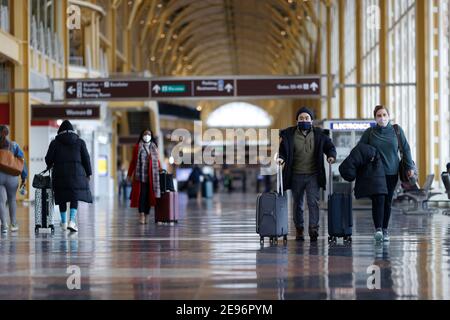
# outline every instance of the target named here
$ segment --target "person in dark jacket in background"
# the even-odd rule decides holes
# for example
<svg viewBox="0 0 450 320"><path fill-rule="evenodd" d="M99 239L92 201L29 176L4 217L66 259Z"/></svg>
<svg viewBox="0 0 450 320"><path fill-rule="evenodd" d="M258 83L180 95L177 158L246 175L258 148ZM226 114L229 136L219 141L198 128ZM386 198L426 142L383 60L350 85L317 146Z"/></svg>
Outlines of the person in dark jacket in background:
<svg viewBox="0 0 450 320"><path fill-rule="evenodd" d="M198 197L200 196L201 188L201 181L203 174L201 169L198 165L194 165L193 169L188 178L188 194L191 198Z"/></svg>
<svg viewBox="0 0 450 320"><path fill-rule="evenodd" d="M78 201L82 201L88 203L92 203L92 196L90 190L89 183L92 172L90 158L85 142L76 134L70 121L66 120L61 124L56 137L50 144L45 160L47 165L47 169L53 168L52 177L52 181L55 198L55 204L59 205L61 217L61 226L63 230L68 229L73 232L78 232L78 227L76 223L76 219L78 207ZM70 202L70 220L67 224L67 203Z"/></svg>
<svg viewBox="0 0 450 320"><path fill-rule="evenodd" d="M387 195L388 191L386 181L386 177L383 164L379 153L375 147L360 142L351 152L349 156L345 159L339 167L339 171L341 175L346 181L351 182L356 179L354 191L356 199L377 197L381 195ZM377 212L373 209L373 218L375 224L377 220Z"/></svg>
<svg viewBox="0 0 450 320"><path fill-rule="evenodd" d="M364 133L359 142L368 144L376 148L380 155L384 168L386 176L386 182L388 191L387 195L372 196L372 204L374 212L376 212L375 226L376 230L374 235L376 241L389 241L388 227L391 213L391 209L394 191L398 181L399 171L399 155L398 157L399 145L397 135L394 127L390 122L390 114L386 107L380 105L375 107L374 112L374 116L377 123L376 127L368 128ZM410 147L403 131L401 127L399 127L400 140L404 151L404 155L408 168L408 177L414 177L414 166L411 155Z"/></svg>
<svg viewBox="0 0 450 320"><path fill-rule="evenodd" d="M319 226L319 208L320 188L326 189L326 178L324 162L324 153L327 157L327 161L331 164L335 162L336 158L336 150L330 138L319 128L313 127L312 124L314 117L313 112L307 108L301 108L296 115L297 125L286 129L280 132L280 142L278 163L284 166L283 172L284 190L292 189L294 204L294 221L296 228L296 240L304 241L303 197L306 190L307 200L309 211L309 235L312 241L317 241Z"/></svg>

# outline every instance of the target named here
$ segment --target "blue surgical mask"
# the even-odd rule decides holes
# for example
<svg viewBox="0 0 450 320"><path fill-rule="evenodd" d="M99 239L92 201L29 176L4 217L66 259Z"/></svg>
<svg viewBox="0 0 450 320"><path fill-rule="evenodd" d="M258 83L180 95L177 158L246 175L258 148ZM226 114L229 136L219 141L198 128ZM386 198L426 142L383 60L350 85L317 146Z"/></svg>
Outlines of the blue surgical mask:
<svg viewBox="0 0 450 320"><path fill-rule="evenodd" d="M306 131L311 129L312 127L312 123L310 122L298 122L298 126L299 130L304 130Z"/></svg>

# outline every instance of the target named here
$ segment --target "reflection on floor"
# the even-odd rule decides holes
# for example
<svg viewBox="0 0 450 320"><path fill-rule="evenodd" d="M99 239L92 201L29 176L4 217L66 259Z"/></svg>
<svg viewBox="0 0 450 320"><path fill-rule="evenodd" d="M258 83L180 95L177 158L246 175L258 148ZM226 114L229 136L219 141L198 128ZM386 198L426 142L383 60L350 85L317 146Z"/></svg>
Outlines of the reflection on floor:
<svg viewBox="0 0 450 320"><path fill-rule="evenodd" d="M33 209L21 208L18 213L21 228L19 233L3 235L0 240L0 299L398 299L450 299L449 257L450 249L450 217L440 214L429 216L409 216L393 213L390 244L377 246L373 243L371 213L367 211L355 211L353 244L349 246L338 244L330 247L327 242L326 212L322 212L319 243L311 244L308 239L303 243L295 242L292 222L288 245L270 246L267 242L263 249L255 232L255 195L251 194L216 195L212 200L187 200L185 196L181 197L182 216L178 225L174 226L149 224L145 226L139 226L136 211L112 201L105 200L91 206L81 205L79 219L80 234L63 233L58 226L54 235L34 235ZM79 266L81 290L68 290L76 284L75 276ZM368 286L379 275L380 289L369 290ZM371 279L370 271L377 269L374 265L380 268Z"/></svg>

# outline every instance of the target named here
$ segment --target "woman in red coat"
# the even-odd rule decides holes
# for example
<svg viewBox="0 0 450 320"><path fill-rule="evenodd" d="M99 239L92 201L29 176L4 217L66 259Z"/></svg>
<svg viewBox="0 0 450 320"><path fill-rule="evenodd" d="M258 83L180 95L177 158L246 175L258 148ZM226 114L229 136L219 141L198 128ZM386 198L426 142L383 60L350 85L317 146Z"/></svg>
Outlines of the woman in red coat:
<svg viewBox="0 0 450 320"><path fill-rule="evenodd" d="M133 152L133 157L128 170L128 179L132 181L131 204L131 208L138 208L140 215L140 224L148 224L148 217L150 213L150 208L156 206L156 199L161 197L160 182L159 174L161 169L158 149L151 130L147 129L142 132L138 142L135 146Z"/></svg>

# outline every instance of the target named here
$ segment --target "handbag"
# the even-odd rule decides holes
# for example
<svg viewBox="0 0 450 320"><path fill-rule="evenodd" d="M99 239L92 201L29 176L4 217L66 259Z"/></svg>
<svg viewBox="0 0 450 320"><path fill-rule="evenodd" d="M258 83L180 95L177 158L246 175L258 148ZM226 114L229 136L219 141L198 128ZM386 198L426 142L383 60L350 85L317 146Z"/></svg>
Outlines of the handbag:
<svg viewBox="0 0 450 320"><path fill-rule="evenodd" d="M399 128L400 127L396 124L393 126L397 137L399 148L401 159L399 165L399 177L401 182L406 183L410 183L415 184L418 178L418 172L417 167L414 161L413 162L413 166L412 170L414 171L414 176L412 177L408 177L408 171L412 169L408 167L406 160L404 156L404 152L400 137Z"/></svg>
<svg viewBox="0 0 450 320"><path fill-rule="evenodd" d="M22 172L24 167L24 159L22 158L16 157L14 153L12 152L11 147L11 143L8 149L9 150L0 150L0 171L13 176L17 176L21 175Z"/></svg>
<svg viewBox="0 0 450 320"><path fill-rule="evenodd" d="M33 188L38 189L51 189L52 187L51 177L50 174L47 176L44 174L50 170L51 169L47 169L47 170L35 175L33 179L33 183L32 184Z"/></svg>

